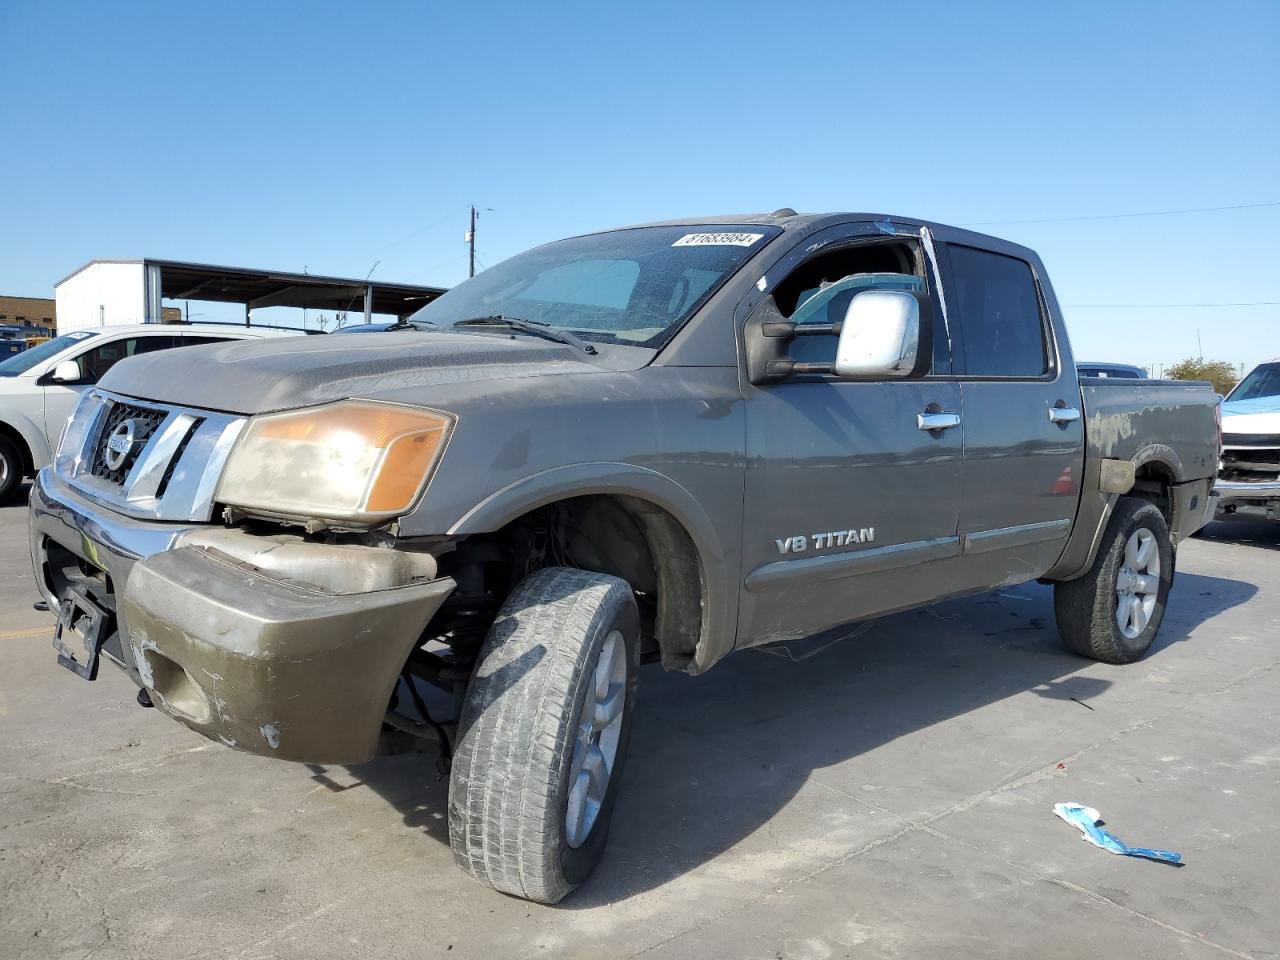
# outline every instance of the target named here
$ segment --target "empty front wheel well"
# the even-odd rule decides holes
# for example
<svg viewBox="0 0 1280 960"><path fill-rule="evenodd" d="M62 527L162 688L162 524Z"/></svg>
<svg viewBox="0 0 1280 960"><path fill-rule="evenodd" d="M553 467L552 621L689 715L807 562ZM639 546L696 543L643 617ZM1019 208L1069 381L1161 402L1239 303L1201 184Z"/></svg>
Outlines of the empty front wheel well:
<svg viewBox="0 0 1280 960"><path fill-rule="evenodd" d="M641 619L642 655L659 658L668 669L683 669L691 662L704 630L705 574L692 538L674 515L654 503L629 495L590 495L563 499L532 510L491 533L470 535L439 556L440 573L455 578L458 588L427 629L428 636L446 636L463 644L478 642L507 595L529 574L546 566L565 566L611 574L625 580L634 590Z"/></svg>

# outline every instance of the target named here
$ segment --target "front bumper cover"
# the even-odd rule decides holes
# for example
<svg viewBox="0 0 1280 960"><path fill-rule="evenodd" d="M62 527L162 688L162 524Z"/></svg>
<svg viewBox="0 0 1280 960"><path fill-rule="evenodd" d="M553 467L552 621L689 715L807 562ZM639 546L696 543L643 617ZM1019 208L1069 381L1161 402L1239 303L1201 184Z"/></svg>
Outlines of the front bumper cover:
<svg viewBox="0 0 1280 960"><path fill-rule="evenodd" d="M52 602L60 599L48 559L53 542L103 573L89 587L117 616L116 660L150 695L157 708L203 735L241 750L285 759L318 763L359 763L374 756L383 717L401 667L429 620L453 589L454 581L416 576L393 550L291 542L239 549L225 530L207 536L208 527L170 526L124 518L87 502L45 469L38 477L31 494L31 546L37 578ZM347 566L352 575L317 584L317 567ZM370 577L369 569L385 569L385 577ZM242 537L261 546L265 538ZM344 579L359 588L347 591Z"/></svg>

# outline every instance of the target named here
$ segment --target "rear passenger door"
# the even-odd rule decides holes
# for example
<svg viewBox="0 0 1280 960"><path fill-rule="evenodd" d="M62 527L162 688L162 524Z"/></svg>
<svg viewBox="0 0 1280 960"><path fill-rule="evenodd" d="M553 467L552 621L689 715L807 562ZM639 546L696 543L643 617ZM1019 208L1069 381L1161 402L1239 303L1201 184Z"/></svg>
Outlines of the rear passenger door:
<svg viewBox="0 0 1280 960"><path fill-rule="evenodd" d="M1047 571L1067 544L1078 503L1084 449L1079 384L1071 362L1062 362L1048 308L1047 285L1029 260L976 247L948 243L944 251L944 288L950 312L955 360L962 396L964 433L963 478L959 525L963 574L972 590L1033 579Z"/></svg>

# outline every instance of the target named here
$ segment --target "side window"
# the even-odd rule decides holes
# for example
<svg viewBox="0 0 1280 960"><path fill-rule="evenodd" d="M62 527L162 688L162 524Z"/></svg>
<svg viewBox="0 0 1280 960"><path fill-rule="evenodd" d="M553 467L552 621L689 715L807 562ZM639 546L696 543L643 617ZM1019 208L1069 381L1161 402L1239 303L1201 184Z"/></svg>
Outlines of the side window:
<svg viewBox="0 0 1280 960"><path fill-rule="evenodd" d="M850 301L860 291L870 289L888 289L924 292L927 286L919 273L917 252L913 245L903 242L857 244L816 257L799 265L775 290L774 298L780 312L798 324L827 324L842 321ZM834 362L837 342L835 336L796 337L790 344L789 356L797 362ZM935 330L933 372L950 373L949 346L945 335ZM833 288L837 289L823 298L816 295Z"/></svg>
<svg viewBox="0 0 1280 960"><path fill-rule="evenodd" d="M234 340L238 340L243 338L222 337L214 335L188 335L181 337L180 346L189 346L202 345L216 343L224 343Z"/></svg>
<svg viewBox="0 0 1280 960"><path fill-rule="evenodd" d="M966 375L993 377L1039 377L1049 369L1043 317L1033 276L1029 264L1022 260L973 248L951 245L949 249L952 279L947 295L962 329Z"/></svg>
<svg viewBox="0 0 1280 960"><path fill-rule="evenodd" d="M175 337L168 335L156 335L126 338L102 344L76 358L81 370L82 380L89 383L95 383L116 363L127 357L173 347L176 341Z"/></svg>

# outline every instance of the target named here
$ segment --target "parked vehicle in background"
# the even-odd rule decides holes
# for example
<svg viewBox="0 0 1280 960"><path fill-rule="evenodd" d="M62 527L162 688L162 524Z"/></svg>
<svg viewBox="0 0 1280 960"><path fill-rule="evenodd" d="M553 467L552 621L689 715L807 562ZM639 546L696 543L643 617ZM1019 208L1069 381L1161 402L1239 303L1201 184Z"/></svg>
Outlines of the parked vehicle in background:
<svg viewBox="0 0 1280 960"><path fill-rule="evenodd" d="M0 324L0 361L21 352L26 349L27 343L21 327L4 324Z"/></svg>
<svg viewBox="0 0 1280 960"><path fill-rule="evenodd" d="M92 680L101 655L128 672L144 701L213 740L252 753L311 763L362 763L384 749L437 744L451 769L448 824L456 864L479 881L517 896L554 903L585 879L602 854L627 748L642 661L699 675L734 650L812 635L837 625L1035 579L1054 581L1058 631L1072 651L1113 664L1143 656L1161 625L1179 541L1203 525L1217 463L1216 396L1208 384L1080 379L1045 267L1031 249L950 226L866 214L798 215L788 209L769 215L656 224L581 236L529 250L449 290L415 316L433 327L388 335L230 346L138 359L112 373L78 404L53 466L40 472L31 496L31 551L37 579L62 625L54 637L62 665Z"/></svg>
<svg viewBox="0 0 1280 960"><path fill-rule="evenodd" d="M1148 375L1146 370L1137 366L1115 363L1081 362L1076 365L1079 376L1086 377L1135 379L1146 379Z"/></svg>
<svg viewBox="0 0 1280 960"><path fill-rule="evenodd" d="M1229 514L1241 512L1280 520L1280 357L1260 364L1231 391L1222 404L1222 443L1221 468L1216 488L1220 513Z"/></svg>
<svg viewBox="0 0 1280 960"><path fill-rule="evenodd" d="M167 349L238 340L253 340L290 335L288 331L208 325L175 325L145 324L78 331L46 341L0 362L0 503L8 499L25 478L49 463L62 429L78 398L121 359Z"/></svg>
<svg viewBox="0 0 1280 960"><path fill-rule="evenodd" d="M431 329L435 326L428 322L418 320L406 319L397 321L350 325L337 328L332 332L342 334L394 331L420 331L426 329Z"/></svg>

